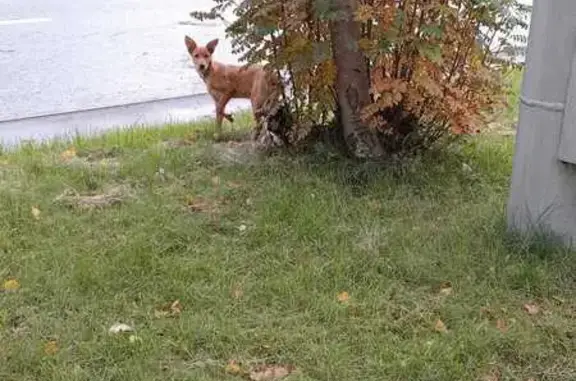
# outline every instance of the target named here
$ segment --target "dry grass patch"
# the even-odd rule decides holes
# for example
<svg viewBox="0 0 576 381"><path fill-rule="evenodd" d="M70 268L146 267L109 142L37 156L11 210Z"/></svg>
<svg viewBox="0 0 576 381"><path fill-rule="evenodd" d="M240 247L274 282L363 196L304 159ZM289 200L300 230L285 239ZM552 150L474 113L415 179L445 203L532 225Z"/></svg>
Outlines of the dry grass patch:
<svg viewBox="0 0 576 381"><path fill-rule="evenodd" d="M54 202L66 206L83 210L100 209L120 204L129 198L133 197L133 193L130 188L124 185L120 185L118 186L110 186L101 192L80 193L72 189L68 189L55 198Z"/></svg>

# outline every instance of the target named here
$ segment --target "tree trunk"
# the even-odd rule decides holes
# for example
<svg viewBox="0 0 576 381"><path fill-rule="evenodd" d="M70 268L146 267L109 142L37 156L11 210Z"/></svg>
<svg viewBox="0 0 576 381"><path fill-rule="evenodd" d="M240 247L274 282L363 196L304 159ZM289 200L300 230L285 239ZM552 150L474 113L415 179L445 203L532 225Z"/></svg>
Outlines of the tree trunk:
<svg viewBox="0 0 576 381"><path fill-rule="evenodd" d="M371 102L370 93L370 80L364 55L358 46L358 42L361 36L361 25L353 19L358 5L357 0L332 0L333 17L330 23L330 31L334 58L337 71L336 82L336 90L338 101L340 120L345 140L353 155L359 157L381 157L385 154L383 148L376 137L362 121L360 117L361 110Z"/></svg>

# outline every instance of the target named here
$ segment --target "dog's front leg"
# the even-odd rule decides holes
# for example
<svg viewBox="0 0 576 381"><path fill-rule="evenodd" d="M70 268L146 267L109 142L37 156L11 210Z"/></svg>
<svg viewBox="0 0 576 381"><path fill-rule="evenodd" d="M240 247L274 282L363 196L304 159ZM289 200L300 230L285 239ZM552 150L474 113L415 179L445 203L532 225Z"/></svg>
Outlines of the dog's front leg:
<svg viewBox="0 0 576 381"><path fill-rule="evenodd" d="M232 93L224 93L219 99L216 106L216 123L217 133L220 133L223 119L226 115L224 111L227 104L232 97Z"/></svg>
<svg viewBox="0 0 576 381"><path fill-rule="evenodd" d="M217 107L219 102L221 98L221 96L213 93L211 95L213 99L216 106ZM230 123L234 123L234 119L232 115L227 113L223 113L223 118L227 119Z"/></svg>

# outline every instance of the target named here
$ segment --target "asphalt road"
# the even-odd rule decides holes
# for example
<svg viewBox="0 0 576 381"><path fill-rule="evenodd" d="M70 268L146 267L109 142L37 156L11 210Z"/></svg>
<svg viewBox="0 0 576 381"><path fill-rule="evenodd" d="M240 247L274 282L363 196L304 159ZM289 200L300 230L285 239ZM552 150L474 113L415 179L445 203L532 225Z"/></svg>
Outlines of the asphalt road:
<svg viewBox="0 0 576 381"><path fill-rule="evenodd" d="M218 60L230 63L237 62L224 35L224 25L219 22L194 23L189 16L191 10L209 10L213 0L0 0L0 144L14 144L24 139L40 140L77 133L100 132L113 128L138 124L160 124L171 121L186 121L213 114L213 104L199 78L192 68L182 40L187 33L201 43L217 37L221 39L216 54ZM230 112L250 106L246 100L233 100L227 108ZM532 0L521 0L528 4Z"/></svg>
<svg viewBox="0 0 576 381"><path fill-rule="evenodd" d="M78 0L0 0L0 121L103 107L204 93L205 88L191 67L183 40L186 33L203 42L219 36L220 42L217 52L218 59L230 63L238 62L230 52L230 45L224 38L224 25L217 22L193 23L188 15L190 11L210 8L212 0Z"/></svg>

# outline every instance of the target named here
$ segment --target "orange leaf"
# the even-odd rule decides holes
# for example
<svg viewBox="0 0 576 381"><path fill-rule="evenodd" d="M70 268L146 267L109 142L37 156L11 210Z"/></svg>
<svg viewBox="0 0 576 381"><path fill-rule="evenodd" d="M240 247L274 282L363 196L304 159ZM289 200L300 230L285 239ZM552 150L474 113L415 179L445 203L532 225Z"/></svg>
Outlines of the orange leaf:
<svg viewBox="0 0 576 381"><path fill-rule="evenodd" d="M158 318L167 317L178 317L182 313L183 307L179 300L175 300L174 302L161 306L161 307L154 311L154 315Z"/></svg>
<svg viewBox="0 0 576 381"><path fill-rule="evenodd" d="M213 212L215 209L215 202L210 200L205 199L201 197L190 197L187 201L187 205L189 211L195 212Z"/></svg>
<svg viewBox="0 0 576 381"><path fill-rule="evenodd" d="M350 297L348 292L344 291L343 291L337 295L337 300L342 303L345 303L349 301Z"/></svg>
<svg viewBox="0 0 576 381"><path fill-rule="evenodd" d="M59 350L59 348L56 340L51 340L47 342L44 347L44 353L47 355L51 356L56 354Z"/></svg>
<svg viewBox="0 0 576 381"><path fill-rule="evenodd" d="M356 13L356 21L364 22L365 21L371 20L374 16L374 7L366 4L362 4L358 6Z"/></svg>
<svg viewBox="0 0 576 381"><path fill-rule="evenodd" d="M77 156L77 152L75 148L73 146L65 151L63 151L60 155L61 160L66 161L68 161L72 159Z"/></svg>
<svg viewBox="0 0 576 381"><path fill-rule="evenodd" d="M249 379L253 381L272 381L279 380L286 377L295 371L295 367L290 365L282 366L284 365L261 365L256 367L251 370L249 375Z"/></svg>
<svg viewBox="0 0 576 381"><path fill-rule="evenodd" d="M4 281L2 288L3 291L15 291L19 289L20 287L20 283L17 279L11 278Z"/></svg>
<svg viewBox="0 0 576 381"><path fill-rule="evenodd" d="M536 304L532 304L526 303L528 304L524 304L523 307L524 311L530 315L535 315L539 313L540 312L540 308Z"/></svg>
<svg viewBox="0 0 576 381"><path fill-rule="evenodd" d="M245 373L240 366L235 360L230 360L226 366L225 368L225 372L232 375L242 375Z"/></svg>
<svg viewBox="0 0 576 381"><path fill-rule="evenodd" d="M505 320L503 319L498 319L496 322L496 326L498 330L499 330L503 333L506 333L508 330L508 326Z"/></svg>
<svg viewBox="0 0 576 381"><path fill-rule="evenodd" d="M448 331L448 330L446 326L442 320L438 319L435 324L434 329L437 332L443 333L447 333Z"/></svg>

